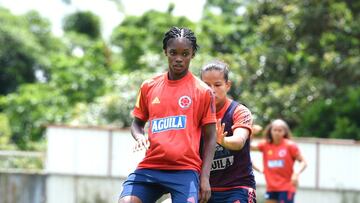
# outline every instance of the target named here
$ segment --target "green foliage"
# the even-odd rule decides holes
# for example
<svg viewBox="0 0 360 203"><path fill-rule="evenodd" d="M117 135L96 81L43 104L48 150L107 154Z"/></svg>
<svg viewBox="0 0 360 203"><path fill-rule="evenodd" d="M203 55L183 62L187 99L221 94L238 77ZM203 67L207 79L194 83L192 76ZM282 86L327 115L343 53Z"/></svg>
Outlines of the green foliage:
<svg viewBox="0 0 360 203"><path fill-rule="evenodd" d="M70 114L66 111L68 108L68 99L64 96L61 93L58 89L47 85L48 84L29 84L27 85L22 85L17 91L6 96L0 99L0 107L5 110L3 111L7 116L10 123L12 134L12 141L16 143L21 149L28 149L32 142L36 142L40 140L47 124L58 123L63 123Z"/></svg>
<svg viewBox="0 0 360 203"><path fill-rule="evenodd" d="M4 42L0 48L1 78L5 80L1 86L8 95L1 97L0 102L0 111L9 121L11 139L2 135L1 140L5 142L15 143L20 149L42 149L43 133L47 124L56 123L66 123L71 119L72 107L82 102L89 103L105 93L109 83L108 79L113 73L111 65L111 55L110 50L104 42L100 39L96 41L84 35L73 32L66 35L62 41L51 36L49 23L34 12L30 12L23 16L15 16L2 9L0 13L5 18L0 18L3 22L0 28L0 40ZM39 72L43 74L42 78L36 78L35 73ZM1 130L6 130L5 125Z"/></svg>
<svg viewBox="0 0 360 203"><path fill-rule="evenodd" d="M86 35L87 36L93 39L99 38L101 34L100 28L101 26L99 17L89 11L78 11L65 17L63 25L63 29L67 32L73 32Z"/></svg>
<svg viewBox="0 0 360 203"><path fill-rule="evenodd" d="M39 171L43 169L44 167L44 161L42 157L37 157L13 156L1 156L0 159L0 169L20 169L28 171L30 170L34 171L35 170Z"/></svg>
<svg viewBox="0 0 360 203"><path fill-rule="evenodd" d="M107 78L112 72L108 66L109 60L107 54L107 48L105 44L99 41L91 44L89 47L84 48L77 46L73 50L80 52L82 56L71 56L64 54L59 54L52 58L52 65L53 63L51 79L48 85L58 88L62 93L68 97L71 104L75 104L77 102L91 102L95 98L104 94L106 89L106 84Z"/></svg>
<svg viewBox="0 0 360 203"><path fill-rule="evenodd" d="M341 96L330 99L318 101L309 106L303 114L302 121L301 125L297 129L298 133L309 136L323 137L340 138L355 139L360 140L360 121L358 118L360 111L360 88L358 87L355 88L351 87L346 90L346 95L341 95Z"/></svg>
<svg viewBox="0 0 360 203"><path fill-rule="evenodd" d="M249 106L256 118L256 122L264 125L274 118L281 117L288 121L291 127L300 135L323 137L330 137L359 139L355 132L358 126L358 119L345 113L341 113L341 106L354 105L354 101L343 99L348 93L346 92L349 87L359 85L360 77L359 36L359 21L353 20L359 18L359 7L350 2L336 1L322 1L322 3L311 1L254 1L250 2L234 1L225 2L209 0L205 6L204 18L201 23L202 29L208 38L209 52L219 58L223 59L229 63L232 71L242 76L241 83L234 86L230 94ZM241 13L240 10L245 8L245 12ZM216 8L221 12L216 12Z"/></svg>
<svg viewBox="0 0 360 203"><path fill-rule="evenodd" d="M30 12L22 16L14 16L8 11L0 7L0 58L0 94L3 95L15 91L18 86L25 83L32 83L37 81L36 73L43 73L45 80L50 67L49 61L47 56L55 49L59 50L60 48L59 43L51 36L49 23L35 12Z"/></svg>
<svg viewBox="0 0 360 203"><path fill-rule="evenodd" d="M140 16L126 16L122 23L115 28L111 36L111 44L106 44L101 38L99 17L89 12L76 12L66 17L64 21L65 36L59 39L52 36L48 21L35 12L30 12L24 15L16 16L4 9L0 9L0 109L0 149L13 143L22 149L40 149L44 146L43 132L47 123L64 123L94 125L110 125L128 127L132 119L131 114L141 82L167 69L167 63L162 48L163 35L172 26L189 27L196 33L200 49L191 64L191 71L198 76L201 66L215 58L223 60L230 64L232 87L229 93L231 97L247 105L253 113L256 123L265 125L273 119L280 117L285 119L297 135L322 137L360 139L360 122L358 118L360 106L360 48L360 4L349 1L330 0L314 1L268 1L208 0L204 7L203 18L195 24L184 17L173 17L174 4L171 4L166 12L149 11Z"/></svg>
<svg viewBox="0 0 360 203"><path fill-rule="evenodd" d="M76 106L71 124L92 125L110 125L118 127L129 127L132 121L132 117L131 113L134 107L135 102L137 94L141 84L144 80L148 79L154 75L150 73L146 73L142 71L134 71L134 72L124 75L115 74L111 79L112 82L111 87L112 91L109 93L97 98L95 102L94 102L89 105L83 103Z"/></svg>
<svg viewBox="0 0 360 203"><path fill-rule="evenodd" d="M8 118L7 117L5 114L0 113L0 149L10 149L14 147L10 143L12 133L11 130Z"/></svg>

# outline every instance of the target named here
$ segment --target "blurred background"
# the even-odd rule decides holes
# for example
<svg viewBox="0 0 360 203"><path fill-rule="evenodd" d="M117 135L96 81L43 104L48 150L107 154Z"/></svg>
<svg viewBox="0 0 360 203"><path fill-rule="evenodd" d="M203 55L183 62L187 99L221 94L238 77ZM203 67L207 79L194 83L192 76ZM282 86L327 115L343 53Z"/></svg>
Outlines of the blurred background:
<svg viewBox="0 0 360 203"><path fill-rule="evenodd" d="M132 142L128 128L131 122L131 113L139 86L143 80L167 69L167 63L162 50L162 36L171 26L188 27L195 31L200 49L191 65L191 69L197 76L201 66L216 57L230 64L233 84L230 94L233 98L247 105L253 113L256 123L264 126L276 117L286 120L311 160L308 178L309 185L302 185L310 191L317 189L322 194L338 195L340 202L360 202L360 179L358 175L343 177L339 174L349 174L349 170L359 171L360 107L360 1L321 0L317 1L297 0L202 0L196 1L146 0L0 0L0 202L53 202L60 196L69 198L57 202L115 202L123 179L142 156L130 153ZM94 190L104 191L94 198L81 199L81 194L101 181L108 185ZM324 176L325 183L321 181L322 170L333 171L330 176ZM76 184L90 177L93 182L86 185ZM65 190L64 195L51 196L61 189ZM104 161L95 166L94 157Z"/></svg>

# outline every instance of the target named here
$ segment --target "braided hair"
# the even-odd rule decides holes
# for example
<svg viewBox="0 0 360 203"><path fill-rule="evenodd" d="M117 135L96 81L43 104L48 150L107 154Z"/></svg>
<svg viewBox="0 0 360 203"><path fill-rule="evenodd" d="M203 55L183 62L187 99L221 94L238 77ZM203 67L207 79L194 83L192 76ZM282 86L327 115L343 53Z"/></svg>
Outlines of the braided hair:
<svg viewBox="0 0 360 203"><path fill-rule="evenodd" d="M169 31L165 33L163 41L163 49L166 50L168 45L168 41L171 39L183 37L189 40L190 41L192 46L193 52L195 54L199 47L197 43L197 40L195 35L190 29L186 28L184 28L172 27Z"/></svg>

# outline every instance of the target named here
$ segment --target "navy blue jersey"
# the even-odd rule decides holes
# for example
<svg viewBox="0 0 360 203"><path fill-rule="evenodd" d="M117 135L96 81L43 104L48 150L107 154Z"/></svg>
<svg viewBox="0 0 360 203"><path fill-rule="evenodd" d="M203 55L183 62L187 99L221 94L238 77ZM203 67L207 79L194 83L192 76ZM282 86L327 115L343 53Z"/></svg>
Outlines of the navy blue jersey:
<svg viewBox="0 0 360 203"><path fill-rule="evenodd" d="M242 186L243 187L249 187L255 189L256 186L254 177L250 155L250 136L249 136L243 148L236 151L226 149L217 143L214 159L212 165L210 177L210 181L211 187L213 191L226 189L230 189ZM227 136L233 136L232 126L234 125L233 116L236 109L239 105L239 103L233 100L230 105L227 109L220 123L225 123L225 127L224 131L228 132Z"/></svg>

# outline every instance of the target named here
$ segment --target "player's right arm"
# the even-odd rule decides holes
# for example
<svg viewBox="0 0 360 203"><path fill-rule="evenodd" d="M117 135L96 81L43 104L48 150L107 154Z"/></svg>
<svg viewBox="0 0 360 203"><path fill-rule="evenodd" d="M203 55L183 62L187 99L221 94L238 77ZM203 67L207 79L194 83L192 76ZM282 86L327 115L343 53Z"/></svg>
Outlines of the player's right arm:
<svg viewBox="0 0 360 203"><path fill-rule="evenodd" d="M133 121L131 125L131 133L136 142L134 149L134 151L139 151L144 149L148 149L150 145L149 141L145 135L144 128L149 116L148 111L148 104L146 96L146 94L148 87L148 83L146 80L141 86L136 101L135 107L133 111L134 120Z"/></svg>
<svg viewBox="0 0 360 203"><path fill-rule="evenodd" d="M259 144L257 143L251 142L250 145L250 150L255 151L260 151L259 146Z"/></svg>
<svg viewBox="0 0 360 203"><path fill-rule="evenodd" d="M250 144L250 150L253 151L261 151L262 153L264 146L265 142L264 141L256 142L251 141ZM258 172L260 173L264 173L264 166L260 164L258 164L252 161L252 168Z"/></svg>
<svg viewBox="0 0 360 203"><path fill-rule="evenodd" d="M136 117L135 116L131 126L131 133L133 137L136 141L135 148L134 146L134 151L139 151L145 149L145 150L149 148L150 144L148 139L145 137L144 128L146 122L145 122L140 119Z"/></svg>
<svg viewBox="0 0 360 203"><path fill-rule="evenodd" d="M265 172L264 171L264 169L260 166L253 162L252 163L252 168L258 172L261 173Z"/></svg>

